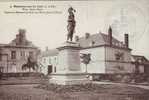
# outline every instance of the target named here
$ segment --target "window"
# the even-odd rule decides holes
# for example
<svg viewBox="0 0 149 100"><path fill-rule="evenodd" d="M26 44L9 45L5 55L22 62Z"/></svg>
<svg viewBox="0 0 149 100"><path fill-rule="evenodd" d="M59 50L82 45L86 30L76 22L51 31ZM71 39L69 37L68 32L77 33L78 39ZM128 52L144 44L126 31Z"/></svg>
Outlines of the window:
<svg viewBox="0 0 149 100"><path fill-rule="evenodd" d="M91 46L94 46L95 42L96 41L92 41L91 44Z"/></svg>
<svg viewBox="0 0 149 100"><path fill-rule="evenodd" d="M124 60L124 53L120 52L116 52L115 55L115 59L118 60Z"/></svg>
<svg viewBox="0 0 149 100"><path fill-rule="evenodd" d="M49 64L51 64L51 58L49 58Z"/></svg>
<svg viewBox="0 0 149 100"><path fill-rule="evenodd" d="M25 59L26 58L25 51L20 51L20 57L21 59Z"/></svg>
<svg viewBox="0 0 149 100"><path fill-rule="evenodd" d="M3 72L4 67L0 66L0 73Z"/></svg>
<svg viewBox="0 0 149 100"><path fill-rule="evenodd" d="M56 72L56 67L54 67L54 72Z"/></svg>
<svg viewBox="0 0 149 100"><path fill-rule="evenodd" d="M11 59L16 59L16 51L11 51Z"/></svg>
<svg viewBox="0 0 149 100"><path fill-rule="evenodd" d="M46 58L44 58L43 61L43 63L46 63Z"/></svg>
<svg viewBox="0 0 149 100"><path fill-rule="evenodd" d="M25 52L23 51L20 52L21 57L24 57L25 56Z"/></svg>
<svg viewBox="0 0 149 100"><path fill-rule="evenodd" d="M116 66L119 70L124 71L124 67L122 66Z"/></svg>
<svg viewBox="0 0 149 100"><path fill-rule="evenodd" d="M55 64L59 63L57 61L57 57L55 57L54 60L55 60Z"/></svg>
<svg viewBox="0 0 149 100"><path fill-rule="evenodd" d="M29 53L29 56L33 56L33 52L31 50Z"/></svg>

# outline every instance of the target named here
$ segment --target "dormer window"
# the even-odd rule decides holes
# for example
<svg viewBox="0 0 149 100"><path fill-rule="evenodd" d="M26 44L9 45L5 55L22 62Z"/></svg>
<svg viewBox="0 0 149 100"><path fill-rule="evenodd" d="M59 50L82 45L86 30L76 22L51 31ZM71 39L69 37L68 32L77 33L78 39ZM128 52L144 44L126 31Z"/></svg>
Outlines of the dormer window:
<svg viewBox="0 0 149 100"><path fill-rule="evenodd" d="M91 44L91 46L94 46L95 42L96 41L92 41Z"/></svg>

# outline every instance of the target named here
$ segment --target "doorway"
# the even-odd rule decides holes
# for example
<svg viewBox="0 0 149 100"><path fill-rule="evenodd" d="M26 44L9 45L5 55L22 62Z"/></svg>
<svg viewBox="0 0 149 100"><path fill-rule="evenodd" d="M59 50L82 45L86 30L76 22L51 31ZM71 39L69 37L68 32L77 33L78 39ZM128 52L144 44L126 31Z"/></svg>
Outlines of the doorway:
<svg viewBox="0 0 149 100"><path fill-rule="evenodd" d="M48 74L52 73L52 65L48 65Z"/></svg>

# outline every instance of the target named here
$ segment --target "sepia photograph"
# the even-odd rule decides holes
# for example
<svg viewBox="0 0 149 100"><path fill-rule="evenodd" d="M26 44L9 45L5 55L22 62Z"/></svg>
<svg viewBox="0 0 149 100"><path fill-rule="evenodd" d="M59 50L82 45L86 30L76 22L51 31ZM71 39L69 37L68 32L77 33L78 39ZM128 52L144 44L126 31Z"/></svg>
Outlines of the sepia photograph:
<svg viewBox="0 0 149 100"><path fill-rule="evenodd" d="M149 100L149 25L149 0L0 0L0 75L0 100Z"/></svg>

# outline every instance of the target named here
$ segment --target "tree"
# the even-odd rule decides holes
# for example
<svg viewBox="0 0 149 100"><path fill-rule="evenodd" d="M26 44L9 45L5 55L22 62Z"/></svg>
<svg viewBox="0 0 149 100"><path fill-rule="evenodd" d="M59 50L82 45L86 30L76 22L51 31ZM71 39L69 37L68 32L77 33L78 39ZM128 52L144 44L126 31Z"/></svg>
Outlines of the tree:
<svg viewBox="0 0 149 100"><path fill-rule="evenodd" d="M89 53L87 54L83 54L80 56L82 60L81 62L85 64L86 66L86 70L85 71L87 74L87 65L90 63L91 59L91 54Z"/></svg>

